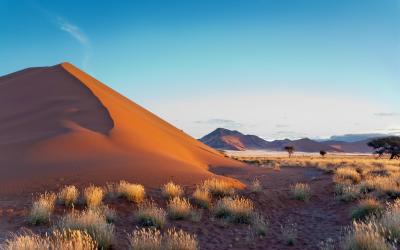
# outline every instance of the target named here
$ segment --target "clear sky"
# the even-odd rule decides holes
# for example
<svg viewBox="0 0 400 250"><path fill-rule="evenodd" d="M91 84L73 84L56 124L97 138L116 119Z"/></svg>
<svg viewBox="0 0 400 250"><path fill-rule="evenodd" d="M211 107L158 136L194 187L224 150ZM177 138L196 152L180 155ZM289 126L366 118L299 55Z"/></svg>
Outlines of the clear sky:
<svg viewBox="0 0 400 250"><path fill-rule="evenodd" d="M69 61L136 102L192 135L198 138L219 126L262 136L267 139L309 137L325 137L335 134L377 132L400 133L400 0L178 0L82 1L0 0L0 75L7 74L27 67L52 65L65 61Z"/></svg>

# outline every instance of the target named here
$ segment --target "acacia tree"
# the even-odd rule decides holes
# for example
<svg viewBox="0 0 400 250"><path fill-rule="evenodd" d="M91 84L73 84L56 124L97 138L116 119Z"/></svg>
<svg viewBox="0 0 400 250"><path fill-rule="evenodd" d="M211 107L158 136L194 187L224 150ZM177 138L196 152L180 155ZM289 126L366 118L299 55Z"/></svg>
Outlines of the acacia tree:
<svg viewBox="0 0 400 250"><path fill-rule="evenodd" d="M328 153L324 150L322 150L319 152L322 157L323 157Z"/></svg>
<svg viewBox="0 0 400 250"><path fill-rule="evenodd" d="M378 138L371 141L367 144L368 146L373 148L374 150L374 154L378 154L378 157L382 157L385 153L390 155L390 159L400 159L400 137L392 136L393 137Z"/></svg>
<svg viewBox="0 0 400 250"><path fill-rule="evenodd" d="M294 146L285 146L284 149L285 150L288 152L289 158L291 157L294 152L295 151Z"/></svg>

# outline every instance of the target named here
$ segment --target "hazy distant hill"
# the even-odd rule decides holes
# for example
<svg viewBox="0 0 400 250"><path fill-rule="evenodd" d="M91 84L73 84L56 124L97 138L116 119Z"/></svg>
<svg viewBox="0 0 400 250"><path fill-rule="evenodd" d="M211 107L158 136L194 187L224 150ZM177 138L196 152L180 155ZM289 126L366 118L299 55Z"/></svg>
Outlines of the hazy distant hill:
<svg viewBox="0 0 400 250"><path fill-rule="evenodd" d="M329 141L351 142L359 142L371 139L381 137L385 137L390 135L385 134L373 133L369 133L367 134L353 134L339 135L335 135L330 137Z"/></svg>
<svg viewBox="0 0 400 250"><path fill-rule="evenodd" d="M247 135L243 134L238 131L234 131L223 128L218 128L206 136L205 136L200 139L200 141L212 147L217 149L232 150L244 150L253 149L266 150L281 151L286 146L295 146L296 151L307 152L319 152L320 150L324 150L330 152L341 152L342 150L337 147L333 147L327 144L319 142L306 138L301 139L297 140L291 140L287 139L283 140L267 141L261 138L254 135Z"/></svg>

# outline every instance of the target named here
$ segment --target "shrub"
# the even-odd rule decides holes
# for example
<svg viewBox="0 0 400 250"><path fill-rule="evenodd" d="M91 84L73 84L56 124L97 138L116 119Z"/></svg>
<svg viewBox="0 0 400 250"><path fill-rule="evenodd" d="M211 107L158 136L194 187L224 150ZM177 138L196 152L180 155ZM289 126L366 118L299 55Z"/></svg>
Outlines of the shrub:
<svg viewBox="0 0 400 250"><path fill-rule="evenodd" d="M86 204L89 207L95 207L99 206L102 202L104 193L102 188L91 185L93 186L86 187L84 191L84 196Z"/></svg>
<svg viewBox="0 0 400 250"><path fill-rule="evenodd" d="M172 182L169 182L163 186L162 191L163 196L169 198L179 197L183 195L183 188L180 186Z"/></svg>
<svg viewBox="0 0 400 250"><path fill-rule="evenodd" d="M58 198L61 203L68 207L71 206L72 206L76 203L79 196L79 192L77 188L75 186L71 185L69 186L64 186L58 194Z"/></svg>
<svg viewBox="0 0 400 250"><path fill-rule="evenodd" d="M351 215L353 219L363 219L373 214L376 214L382 211L382 208L380 204L377 200L372 198L368 198L368 199L361 200L356 208L353 210Z"/></svg>
<svg viewBox="0 0 400 250"><path fill-rule="evenodd" d="M287 245L294 245L297 239L298 235L298 233L297 224L289 220L284 224L282 224L280 225L281 229L281 235L283 242Z"/></svg>
<svg viewBox="0 0 400 250"><path fill-rule="evenodd" d="M199 249L199 245L196 236L187 233L182 230L179 230L179 231L174 228L172 228L167 231L163 238L163 249L168 250L195 250Z"/></svg>
<svg viewBox="0 0 400 250"><path fill-rule="evenodd" d="M191 213L192 207L188 200L184 198L177 197L173 197L175 198L170 199L167 205L167 208L168 214L171 219L183 219L188 217Z"/></svg>
<svg viewBox="0 0 400 250"><path fill-rule="evenodd" d="M371 222L358 222L354 221L352 228L349 229L341 247L345 250L352 250L356 249L365 250L388 250L392 249L391 245L381 236L379 232L380 230L376 224Z"/></svg>
<svg viewBox="0 0 400 250"><path fill-rule="evenodd" d="M146 202L142 204L139 205L136 217L138 223L142 226L160 228L162 228L164 225L166 221L166 213L162 208L158 208L155 203L151 201L152 202Z"/></svg>
<svg viewBox="0 0 400 250"><path fill-rule="evenodd" d="M250 190L255 193L257 193L261 192L263 188L261 182L260 183L259 179L254 179L251 184L250 186Z"/></svg>
<svg viewBox="0 0 400 250"><path fill-rule="evenodd" d="M48 223L50 220L51 215L54 210L56 195L53 193L49 193L45 193L40 195L38 199L34 201L28 218L29 223L35 225L44 223Z"/></svg>
<svg viewBox="0 0 400 250"><path fill-rule="evenodd" d="M18 235L13 235L11 239L7 239L3 245L0 245L0 249L9 250L40 250L44 249L59 250L93 250L97 249L97 245L95 241L85 232L76 230L67 230L63 231L55 230L48 236L41 237L39 235L28 232Z"/></svg>
<svg viewBox="0 0 400 250"><path fill-rule="evenodd" d="M215 206L213 209L214 216L218 218L223 218L236 223L241 223L250 224L251 222L254 206L251 200L245 198L233 197L234 198L228 197L224 197L216 202Z"/></svg>
<svg viewBox="0 0 400 250"><path fill-rule="evenodd" d="M212 195L217 197L230 196L234 194L234 189L231 183L228 182L224 180L220 179L213 178L205 181L204 180L203 187L209 190Z"/></svg>
<svg viewBox="0 0 400 250"><path fill-rule="evenodd" d="M335 173L335 180L338 182L343 181L350 180L354 183L357 183L361 181L361 175L354 169L350 167L340 167L342 168L338 168Z"/></svg>
<svg viewBox="0 0 400 250"><path fill-rule="evenodd" d="M89 209L79 212L75 211L75 210L70 213L63 216L59 222L57 226L62 230L81 230L87 232L96 242L100 248L109 248L112 244L114 240L114 226L106 222L106 216L98 209Z"/></svg>
<svg viewBox="0 0 400 250"><path fill-rule="evenodd" d="M307 201L310 199L311 193L309 185L305 183L295 183L297 184L293 185L290 187L293 197L298 200Z"/></svg>
<svg viewBox="0 0 400 250"><path fill-rule="evenodd" d="M335 190L336 199L347 202L352 201L358 199L360 195L360 191L359 187L353 185L349 185L337 184L336 183Z"/></svg>
<svg viewBox="0 0 400 250"><path fill-rule="evenodd" d="M162 237L159 230L153 229L147 229L143 228L141 229L137 229L132 232L132 234L129 234L128 237L129 245L129 249L134 250L161 250L163 249L161 245L162 241Z"/></svg>
<svg viewBox="0 0 400 250"><path fill-rule="evenodd" d="M145 190L143 186L139 184L135 184L129 183L125 181L121 181L117 187L117 191L120 196L124 197L128 200L137 203L139 203L143 201L145 196Z"/></svg>
<svg viewBox="0 0 400 250"><path fill-rule="evenodd" d="M211 203L211 198L209 190L203 187L200 187L198 185L192 196L194 203L201 207L205 208L209 208Z"/></svg>

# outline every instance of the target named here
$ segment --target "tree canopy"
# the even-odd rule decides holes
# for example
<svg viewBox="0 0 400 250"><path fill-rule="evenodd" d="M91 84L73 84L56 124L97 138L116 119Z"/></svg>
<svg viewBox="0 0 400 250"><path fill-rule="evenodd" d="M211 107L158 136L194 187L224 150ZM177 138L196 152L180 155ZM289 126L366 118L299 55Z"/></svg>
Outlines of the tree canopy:
<svg viewBox="0 0 400 250"><path fill-rule="evenodd" d="M389 154L390 155L390 159L400 159L400 137L394 136L391 137L379 138L378 138L371 141L367 144L369 146L373 148L374 148L374 153L379 155L378 156L380 157L385 154Z"/></svg>

